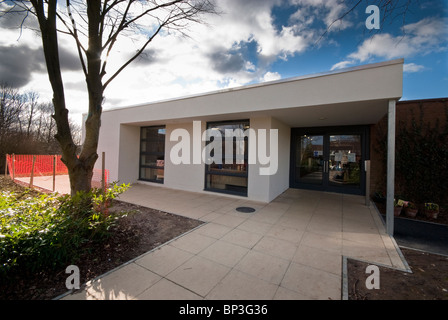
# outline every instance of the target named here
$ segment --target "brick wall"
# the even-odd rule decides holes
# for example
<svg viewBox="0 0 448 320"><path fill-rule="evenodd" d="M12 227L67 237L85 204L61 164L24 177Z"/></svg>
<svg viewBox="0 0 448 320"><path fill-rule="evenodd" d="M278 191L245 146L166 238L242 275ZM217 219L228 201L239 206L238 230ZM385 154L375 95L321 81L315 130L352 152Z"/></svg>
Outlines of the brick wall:
<svg viewBox="0 0 448 320"><path fill-rule="evenodd" d="M448 98L441 98L437 99L415 100L397 102L396 109L396 119L397 133L401 125L410 125L414 116L417 122L422 119L423 123L430 125L432 127L436 126L437 122L441 124L448 121L447 115L448 107ZM371 140L370 144L371 166L371 180L370 189L372 195L377 191L386 192L386 167L385 158L382 154L387 141L387 114L376 124L371 126ZM396 190L397 194L401 190Z"/></svg>

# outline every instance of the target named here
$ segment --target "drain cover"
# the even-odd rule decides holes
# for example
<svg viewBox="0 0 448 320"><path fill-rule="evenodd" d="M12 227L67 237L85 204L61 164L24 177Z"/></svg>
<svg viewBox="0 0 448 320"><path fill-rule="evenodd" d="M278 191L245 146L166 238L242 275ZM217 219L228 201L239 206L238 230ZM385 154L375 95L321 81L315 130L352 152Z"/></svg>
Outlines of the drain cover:
<svg viewBox="0 0 448 320"><path fill-rule="evenodd" d="M239 207L235 209L239 212L247 213L251 213L257 211L253 208L249 207Z"/></svg>

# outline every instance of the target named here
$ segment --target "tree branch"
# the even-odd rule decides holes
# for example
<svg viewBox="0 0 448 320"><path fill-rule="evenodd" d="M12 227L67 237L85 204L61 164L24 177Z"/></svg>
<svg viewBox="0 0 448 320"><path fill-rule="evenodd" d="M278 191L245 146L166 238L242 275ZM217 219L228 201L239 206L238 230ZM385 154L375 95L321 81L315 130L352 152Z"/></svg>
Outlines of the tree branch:
<svg viewBox="0 0 448 320"><path fill-rule="evenodd" d="M87 77L87 69L84 58L83 53L86 54L86 49L85 49L80 41L75 21L72 15L70 7L71 5L70 0L66 0L66 4L69 17L72 23L72 25L73 31L72 31L66 26L69 31L70 35L74 38L76 43L78 54L81 64L84 75ZM64 20L60 18L64 24L65 26L66 24Z"/></svg>
<svg viewBox="0 0 448 320"><path fill-rule="evenodd" d="M123 70L139 56L145 50L148 45L154 38L162 29L165 25L161 24L154 33L146 42L137 52L134 56L125 63L107 80L103 86L103 90L105 90L112 80L116 78Z"/></svg>

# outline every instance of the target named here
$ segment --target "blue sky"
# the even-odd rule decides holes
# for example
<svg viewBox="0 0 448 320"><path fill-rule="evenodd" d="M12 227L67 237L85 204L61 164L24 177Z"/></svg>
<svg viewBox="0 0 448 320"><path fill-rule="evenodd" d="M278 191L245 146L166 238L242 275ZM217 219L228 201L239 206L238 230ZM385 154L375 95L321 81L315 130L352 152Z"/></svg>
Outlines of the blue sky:
<svg viewBox="0 0 448 320"><path fill-rule="evenodd" d="M333 22L359 1L352 0L215 0L222 14L203 16L204 24L191 25L188 30L189 38L181 37L175 32L166 32L157 37L143 55L114 80L105 93L104 109L133 105L251 84L288 78L400 58L405 58L403 100L448 97L448 0L396 0L397 7L389 17L385 10L380 11L380 30L369 31L364 22L370 16L366 12L367 5L380 4L386 1L361 1L358 6L341 20ZM32 29L36 24L31 18L27 20L21 36L18 27L19 19L0 17L0 81L6 81L19 89L37 91L43 100L50 100L52 95L41 51L41 41ZM60 34L60 53L63 64L63 74L69 113L78 120L87 107L86 85L77 58L73 40ZM141 33L120 40L108 63L111 72L127 59L139 46L146 34L143 28ZM404 17L399 6L411 3ZM149 31L154 27L149 20L145 26Z"/></svg>
<svg viewBox="0 0 448 320"><path fill-rule="evenodd" d="M424 1L415 4L409 8L405 16L400 16L394 19L388 19L380 24L380 30L368 30L365 25L365 20L371 15L365 13L366 5L360 5L354 13L346 18L354 25L342 30L335 31L303 53L291 57L286 61L280 59L273 63L271 67L273 71L278 72L283 78L335 69L341 64L341 67L348 67L368 63L378 62L391 59L405 58L405 69L403 83L403 100L444 97L448 97L448 27L447 23L448 11L448 1ZM422 32L421 46L411 50L407 50L407 43L414 43L417 47L420 42L415 39L421 36L417 33ZM290 7L290 11L282 12L282 21L286 21L286 16L295 9ZM370 52L361 55L360 50L371 45ZM387 54L387 45L395 46ZM414 29L410 30L413 25L419 23ZM379 51L376 46L385 49ZM431 30L432 27L441 29ZM369 4L376 3L370 0ZM333 26L337 28L337 23Z"/></svg>

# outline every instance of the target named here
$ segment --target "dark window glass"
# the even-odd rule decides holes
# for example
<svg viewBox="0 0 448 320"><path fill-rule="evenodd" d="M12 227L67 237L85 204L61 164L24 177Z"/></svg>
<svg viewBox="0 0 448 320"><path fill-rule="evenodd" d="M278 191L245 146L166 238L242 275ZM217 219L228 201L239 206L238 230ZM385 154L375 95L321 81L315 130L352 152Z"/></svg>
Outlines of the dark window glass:
<svg viewBox="0 0 448 320"><path fill-rule="evenodd" d="M233 194L247 196L248 178L248 137L242 134L249 128L249 120L242 121L222 122L207 123L207 128L220 133L221 139L221 157L217 153L215 149L210 152L210 156L213 157L213 163L206 165L206 174L205 189L207 190ZM214 136L205 144L210 145L218 137ZM232 134L231 139L226 139L226 134Z"/></svg>
<svg viewBox="0 0 448 320"><path fill-rule="evenodd" d="M141 130L140 153L140 164L139 179L142 180L160 183L164 183L165 137L166 132L164 126L159 126L155 127L142 127Z"/></svg>

